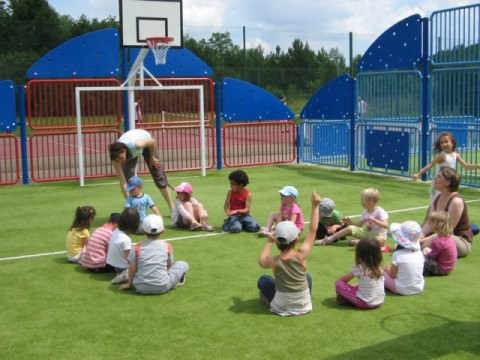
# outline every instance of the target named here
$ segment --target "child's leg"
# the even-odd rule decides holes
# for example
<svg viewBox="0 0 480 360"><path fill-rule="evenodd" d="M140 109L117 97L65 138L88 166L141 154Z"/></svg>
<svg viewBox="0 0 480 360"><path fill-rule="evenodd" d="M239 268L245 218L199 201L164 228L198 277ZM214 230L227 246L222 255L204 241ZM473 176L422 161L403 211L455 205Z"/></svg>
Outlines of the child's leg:
<svg viewBox="0 0 480 360"><path fill-rule="evenodd" d="M269 303L273 300L274 297L276 292L274 279L271 276L267 275L262 275L258 280L257 285L258 289L265 299L266 298Z"/></svg>
<svg viewBox="0 0 480 360"><path fill-rule="evenodd" d="M357 297L358 286L353 286L342 280L338 280L335 285L336 287L336 293L349 302L349 303L358 308L367 309L371 307L362 300Z"/></svg>
<svg viewBox="0 0 480 360"><path fill-rule="evenodd" d="M233 233L237 233L241 231L242 229L242 225L240 221L238 216L229 216L224 222L223 226L223 230L226 232Z"/></svg>
<svg viewBox="0 0 480 360"><path fill-rule="evenodd" d="M241 225L244 230L248 232L257 232L260 230L260 226L258 225L256 221L252 216L248 215L243 215L245 216L240 217L239 221L241 222Z"/></svg>
<svg viewBox="0 0 480 360"><path fill-rule="evenodd" d="M265 227L268 231L270 231L273 225L276 224L281 221L281 214L277 213L271 213L267 221L267 223Z"/></svg>
<svg viewBox="0 0 480 360"><path fill-rule="evenodd" d="M169 281L168 286L168 290L173 289L176 287L184 275L189 269L189 266L187 262L183 261L176 261L168 270Z"/></svg>
<svg viewBox="0 0 480 360"><path fill-rule="evenodd" d="M352 226L348 226L327 237L326 242L328 243L332 243L338 240L339 239L352 234L353 230L353 228Z"/></svg>
<svg viewBox="0 0 480 360"><path fill-rule="evenodd" d="M391 277L390 276L387 271L384 271L384 280L385 288L389 290L394 293L397 293L395 283L395 279Z"/></svg>

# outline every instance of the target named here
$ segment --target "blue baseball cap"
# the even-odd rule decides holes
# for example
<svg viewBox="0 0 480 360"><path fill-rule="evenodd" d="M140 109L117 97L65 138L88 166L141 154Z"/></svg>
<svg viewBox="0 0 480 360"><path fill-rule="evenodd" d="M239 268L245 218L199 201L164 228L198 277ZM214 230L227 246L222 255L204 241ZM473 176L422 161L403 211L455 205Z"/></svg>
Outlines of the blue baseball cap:
<svg viewBox="0 0 480 360"><path fill-rule="evenodd" d="M297 198L298 196L298 191L295 187L291 186L284 186L279 192L281 195L286 196L291 196Z"/></svg>
<svg viewBox="0 0 480 360"><path fill-rule="evenodd" d="M143 180L140 178L136 176L134 176L128 180L127 185L127 191L129 192L133 190L134 188L143 186Z"/></svg>

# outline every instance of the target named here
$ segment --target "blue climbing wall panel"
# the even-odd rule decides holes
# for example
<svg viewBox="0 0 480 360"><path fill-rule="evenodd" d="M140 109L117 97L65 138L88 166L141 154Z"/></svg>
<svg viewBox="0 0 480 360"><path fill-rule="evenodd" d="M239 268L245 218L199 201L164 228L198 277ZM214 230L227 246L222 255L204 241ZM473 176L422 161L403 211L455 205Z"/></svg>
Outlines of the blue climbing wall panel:
<svg viewBox="0 0 480 360"><path fill-rule="evenodd" d="M408 171L409 157L409 148L410 144L408 132L398 131L370 130L365 133L365 154L368 166L389 169L404 171Z"/></svg>
<svg viewBox="0 0 480 360"><path fill-rule="evenodd" d="M412 15L395 24L378 37L367 50L360 61L359 66L359 71L371 71L401 69L412 69L417 68L421 59L422 51L422 28L421 17L418 15Z"/></svg>
<svg viewBox="0 0 480 360"><path fill-rule="evenodd" d="M310 120L317 119L331 119L335 120L342 119L349 119L351 115L350 109L353 99L353 91L354 81L349 75L342 75L330 81L320 88L309 100L301 112L301 118Z"/></svg>
<svg viewBox="0 0 480 360"><path fill-rule="evenodd" d="M259 87L244 81L232 78L224 78L218 85L217 94L221 95L217 101L217 105L219 114L222 119L227 122L261 121L282 120L294 120L294 113L276 97L269 92Z"/></svg>
<svg viewBox="0 0 480 360"><path fill-rule="evenodd" d="M68 41L60 45L46 54L30 67L27 71L27 76L29 79L42 78L75 78L98 77L116 77L120 75L119 52L119 35L117 30L113 29L104 29L79 36Z"/></svg>
<svg viewBox="0 0 480 360"><path fill-rule="evenodd" d="M16 105L15 86L13 82L9 80L4 81L0 81L0 132L6 132L15 131L16 127Z"/></svg>

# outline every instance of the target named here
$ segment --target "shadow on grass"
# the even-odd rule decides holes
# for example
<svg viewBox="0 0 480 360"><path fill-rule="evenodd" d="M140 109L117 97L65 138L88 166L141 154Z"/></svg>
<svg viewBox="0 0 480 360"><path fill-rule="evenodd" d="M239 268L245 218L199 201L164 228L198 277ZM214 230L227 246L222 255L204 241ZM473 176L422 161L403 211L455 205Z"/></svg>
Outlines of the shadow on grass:
<svg viewBox="0 0 480 360"><path fill-rule="evenodd" d="M233 304L229 308L230 311L236 313L264 314L270 315L271 314L268 309L267 306L261 303L258 298L244 300L238 297L232 297Z"/></svg>
<svg viewBox="0 0 480 360"><path fill-rule="evenodd" d="M480 356L480 343L477 338L480 331L480 322L453 321L449 319L430 314L396 314L384 318L380 324L385 331L397 336L396 338L369 346L333 356L327 359L358 359L377 358L382 353L382 359L415 358L434 358L454 356L461 356L461 354L470 354L474 356Z"/></svg>

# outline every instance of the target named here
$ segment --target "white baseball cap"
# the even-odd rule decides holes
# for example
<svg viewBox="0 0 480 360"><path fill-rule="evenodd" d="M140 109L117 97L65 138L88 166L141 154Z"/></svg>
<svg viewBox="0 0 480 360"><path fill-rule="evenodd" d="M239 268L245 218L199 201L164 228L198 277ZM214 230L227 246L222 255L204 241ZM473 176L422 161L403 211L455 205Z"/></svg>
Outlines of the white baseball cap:
<svg viewBox="0 0 480 360"><path fill-rule="evenodd" d="M160 215L152 214L147 216L143 219L142 225L143 229L146 234L153 235L159 234L164 231L164 224L163 219Z"/></svg>
<svg viewBox="0 0 480 360"><path fill-rule="evenodd" d="M286 245L291 243L298 238L299 231L296 225L291 221L282 221L276 225L274 232L274 236L277 242L283 245Z"/></svg>

